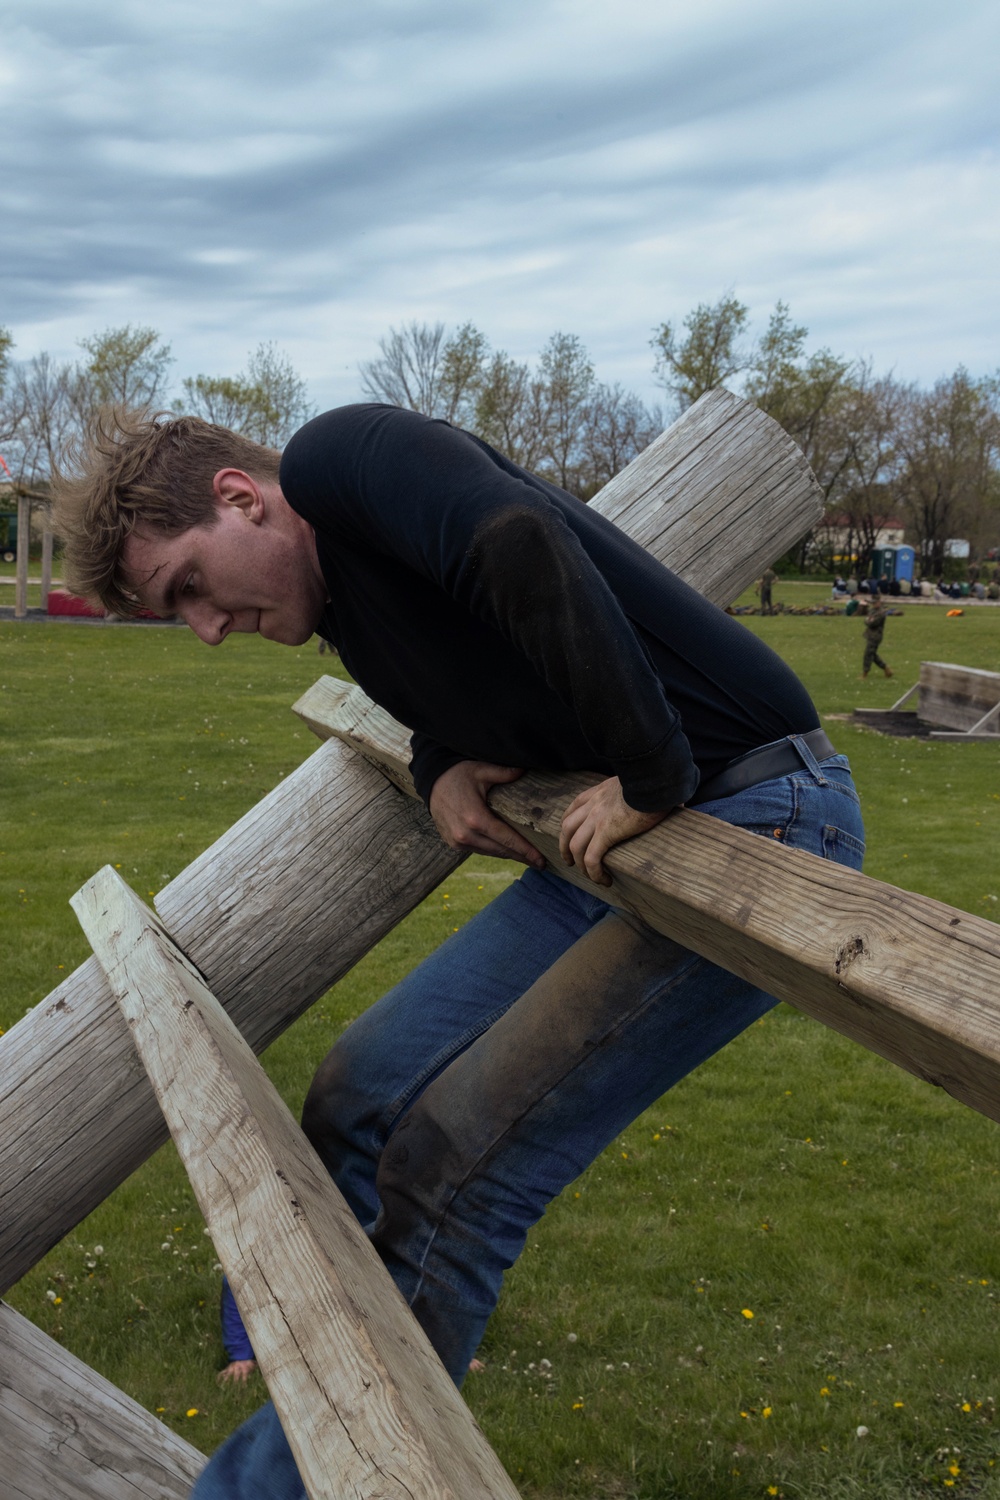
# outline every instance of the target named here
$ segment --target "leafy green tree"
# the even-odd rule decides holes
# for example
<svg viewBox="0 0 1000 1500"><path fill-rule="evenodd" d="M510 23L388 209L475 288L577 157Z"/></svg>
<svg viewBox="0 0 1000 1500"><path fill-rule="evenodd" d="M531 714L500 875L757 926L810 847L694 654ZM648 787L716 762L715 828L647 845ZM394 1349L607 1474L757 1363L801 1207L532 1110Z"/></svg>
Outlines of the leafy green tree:
<svg viewBox="0 0 1000 1500"><path fill-rule="evenodd" d="M92 410L112 402L134 408L147 408L165 400L169 367L173 362L170 346L162 343L160 334L151 327L127 324L78 341L90 358L79 370L75 399L82 410Z"/></svg>
<svg viewBox="0 0 1000 1500"><path fill-rule="evenodd" d="M533 471L539 469L545 454L548 401L543 384L532 372L527 363L517 361L503 351L495 351L489 359L478 391L471 428L488 443L520 466Z"/></svg>
<svg viewBox="0 0 1000 1500"><path fill-rule="evenodd" d="M683 411L706 392L724 384L746 369L750 355L741 342L748 320L748 308L729 293L714 304L700 304L684 318L683 327L688 333L680 339L674 324L662 323L649 342L654 350L656 379L672 394L679 410Z"/></svg>
<svg viewBox="0 0 1000 1500"><path fill-rule="evenodd" d="M292 433L313 414L305 381L297 374L287 358L279 353L273 343L262 343L248 358L246 371L234 377L212 377L201 375L183 380L187 409L206 420L239 432L268 447L282 448Z"/></svg>

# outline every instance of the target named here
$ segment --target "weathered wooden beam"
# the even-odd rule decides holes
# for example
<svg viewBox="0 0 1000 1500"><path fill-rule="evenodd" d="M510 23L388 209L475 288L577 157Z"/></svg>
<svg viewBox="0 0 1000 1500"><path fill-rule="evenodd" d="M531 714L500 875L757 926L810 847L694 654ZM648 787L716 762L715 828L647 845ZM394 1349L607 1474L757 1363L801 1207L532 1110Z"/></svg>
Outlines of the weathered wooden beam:
<svg viewBox="0 0 1000 1500"><path fill-rule="evenodd" d="M310 1500L413 1500L516 1500L516 1491L356 1219L237 1028L154 916L107 865L74 896L71 903L107 975L155 1091L237 1300L258 1360Z"/></svg>
<svg viewBox="0 0 1000 1500"><path fill-rule="evenodd" d="M15 618L25 618L27 614L29 557L30 543L31 502L27 495L19 493L17 501L17 527L15 607Z"/></svg>
<svg viewBox="0 0 1000 1500"><path fill-rule="evenodd" d="M925 661L921 663L919 685L918 713L921 719L947 730L980 733L982 721L991 722L990 714L1000 702L1000 672L946 663ZM988 733L994 739L1000 731L999 725Z"/></svg>
<svg viewBox="0 0 1000 1500"><path fill-rule="evenodd" d="M40 582L41 588L41 608L47 610L48 605L48 596L52 586L53 554L54 535L47 514L43 532Z"/></svg>
<svg viewBox="0 0 1000 1500"><path fill-rule="evenodd" d="M331 744L302 766L158 895L155 905L178 945L187 952L256 1050L261 1050L461 862L443 846L422 810L395 792L354 754ZM0 1040L0 1291L9 1287L100 1202L166 1138L162 1118L98 965L90 959ZM704 397L591 502L716 603L726 604L814 523L823 508L817 486L800 451L771 419L721 389Z"/></svg>
<svg viewBox="0 0 1000 1500"><path fill-rule="evenodd" d="M308 759L161 892L155 903L177 942L190 954L253 1047L260 1052L458 865L461 858L444 847L418 805L400 795L352 751L333 743ZM0 1039L0 1286L11 1286L168 1138L162 1116L99 964L91 957Z"/></svg>
<svg viewBox="0 0 1000 1500"><path fill-rule="evenodd" d="M733 827L694 810L680 810L650 832L613 850L605 861L615 883L605 898L638 914L654 928L866 1046L988 1116L1000 1121L1000 925ZM409 775L400 733L357 687L324 677L296 706L316 732L341 736L404 788ZM545 855L553 872L587 889L595 889L576 868L566 868L558 854L559 824L568 802L595 777L531 774L490 794L491 807Z"/></svg>
<svg viewBox="0 0 1000 1500"><path fill-rule="evenodd" d="M159 1500L185 1500L206 1461L205 1456L92 1369L81 1362L8 1305L0 1304L0 1492L6 1500Z"/></svg>

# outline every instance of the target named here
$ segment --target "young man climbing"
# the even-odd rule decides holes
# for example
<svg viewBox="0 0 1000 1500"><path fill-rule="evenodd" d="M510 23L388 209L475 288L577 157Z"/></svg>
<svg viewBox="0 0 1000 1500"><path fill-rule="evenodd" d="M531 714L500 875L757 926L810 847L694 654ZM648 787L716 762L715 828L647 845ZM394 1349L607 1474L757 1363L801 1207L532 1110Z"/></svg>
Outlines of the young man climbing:
<svg viewBox="0 0 1000 1500"><path fill-rule="evenodd" d="M859 867L864 833L848 765L826 738L804 687L765 643L692 590L595 511L450 425L395 408L366 405L341 408L309 422L279 455L195 419L151 420L122 414L95 430L77 480L64 486L59 521L70 585L126 615L142 607L180 616L210 645L239 630L296 646L316 632L335 645L360 686L412 730L412 777L449 846L522 860L529 870L346 1031L316 1074L302 1124L457 1383L465 1376L504 1276L548 1202L650 1103L774 1004L772 998L605 903L604 854L686 805L821 856ZM533 847L489 810L488 791L527 769L597 772L602 779L572 802L563 819L560 855L591 878L586 891L553 876ZM198 1500L301 1497L302 1489L272 1408L266 1407L224 1444L196 1486Z"/></svg>

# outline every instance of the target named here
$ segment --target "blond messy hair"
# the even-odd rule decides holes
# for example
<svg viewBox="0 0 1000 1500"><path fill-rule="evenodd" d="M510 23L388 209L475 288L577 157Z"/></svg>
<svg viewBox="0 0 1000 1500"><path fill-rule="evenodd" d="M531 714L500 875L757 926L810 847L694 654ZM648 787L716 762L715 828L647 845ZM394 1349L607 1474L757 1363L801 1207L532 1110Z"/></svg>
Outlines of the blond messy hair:
<svg viewBox="0 0 1000 1500"><path fill-rule="evenodd" d="M169 413L116 407L105 408L95 416L55 483L54 530L63 542L63 573L70 590L116 614L130 618L143 609L124 575L123 555L126 542L136 528L173 535L193 527L213 525L219 516L212 487L215 474L224 468L239 468L260 481L278 481L280 454L233 431L192 416L171 417Z"/></svg>

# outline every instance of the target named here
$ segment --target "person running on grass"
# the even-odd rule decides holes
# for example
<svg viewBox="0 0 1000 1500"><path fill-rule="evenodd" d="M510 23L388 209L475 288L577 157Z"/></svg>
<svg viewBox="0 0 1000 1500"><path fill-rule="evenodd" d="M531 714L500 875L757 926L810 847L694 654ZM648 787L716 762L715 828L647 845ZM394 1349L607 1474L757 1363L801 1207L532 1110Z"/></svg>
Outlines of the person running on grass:
<svg viewBox="0 0 1000 1500"><path fill-rule="evenodd" d="M864 619L865 635L865 645L861 678L867 678L873 664L881 669L887 678L891 678L893 673L879 654L889 610L881 596L875 596Z"/></svg>

